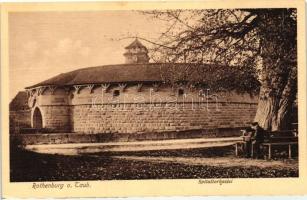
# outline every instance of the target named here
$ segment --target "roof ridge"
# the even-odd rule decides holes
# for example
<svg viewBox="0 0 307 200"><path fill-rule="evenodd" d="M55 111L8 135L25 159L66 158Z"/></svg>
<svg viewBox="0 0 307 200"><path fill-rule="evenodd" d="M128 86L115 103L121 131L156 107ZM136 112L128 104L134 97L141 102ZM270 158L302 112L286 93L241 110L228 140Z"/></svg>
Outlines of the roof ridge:
<svg viewBox="0 0 307 200"><path fill-rule="evenodd" d="M157 81L161 81L161 71L166 70L172 65L177 65L178 67L189 64L194 66L198 65L202 65L206 66L206 64L190 63L133 63L129 64L128 63L124 64L114 64L95 66L82 68L67 72L59 74L48 79L31 86L25 88L27 89L34 88L39 86L56 85L60 86L63 85L75 85L88 83L90 82L94 84L97 83L108 82L112 83L117 82L140 82Z"/></svg>

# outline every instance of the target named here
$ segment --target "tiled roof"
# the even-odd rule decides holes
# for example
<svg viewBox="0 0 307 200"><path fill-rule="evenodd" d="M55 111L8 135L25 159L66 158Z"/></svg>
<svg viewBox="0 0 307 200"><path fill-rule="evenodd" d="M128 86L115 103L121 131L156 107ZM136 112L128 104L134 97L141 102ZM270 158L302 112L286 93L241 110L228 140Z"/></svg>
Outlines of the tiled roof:
<svg viewBox="0 0 307 200"><path fill-rule="evenodd" d="M168 71L176 67L183 67L188 65L193 66L198 66L195 64L190 64L178 63L174 64L166 63L146 63L142 64L128 64L110 65L94 67L84 68L69 72L60 74L56 76L34 85L27 87L26 89L42 86L54 85L61 86L71 85L86 84L113 83L132 82L160 82L164 80L162 76Z"/></svg>
<svg viewBox="0 0 307 200"><path fill-rule="evenodd" d="M46 86L50 85L57 86L67 86L78 85L93 84L116 83L145 83L162 82L166 80L189 81L206 84L213 81L218 81L224 79L230 79L233 81L240 81L235 79L234 73L235 74L240 72L240 68L208 64L184 63L135 63L131 64L108 65L84 68L69 72L60 74L44 81L25 88L28 89L40 86Z"/></svg>

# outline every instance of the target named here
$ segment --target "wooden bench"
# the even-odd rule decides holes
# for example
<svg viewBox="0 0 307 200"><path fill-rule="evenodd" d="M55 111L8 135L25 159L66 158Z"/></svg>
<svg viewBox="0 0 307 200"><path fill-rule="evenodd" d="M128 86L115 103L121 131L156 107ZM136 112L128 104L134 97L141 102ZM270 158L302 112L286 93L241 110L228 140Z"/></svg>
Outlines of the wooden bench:
<svg viewBox="0 0 307 200"><path fill-rule="evenodd" d="M292 146L298 145L298 139L297 134L293 133L293 131L276 131L274 132L268 132L267 137L266 137L264 142L260 145L263 147L267 146L268 148L268 157L266 158L271 159L272 157L272 148L275 146L288 146L288 156L291 160L292 156ZM242 140L236 143L235 144L235 155L238 156L239 146L241 146L246 143L246 139L249 138L245 136L241 136ZM251 157L255 156L254 155L254 145L252 142L251 147Z"/></svg>
<svg viewBox="0 0 307 200"><path fill-rule="evenodd" d="M238 156L239 154L239 146L243 147L241 146L246 143L246 138L249 138L246 136L241 136L240 139L241 137L241 141L239 141L234 144L235 146L235 155Z"/></svg>
<svg viewBox="0 0 307 200"><path fill-rule="evenodd" d="M272 146L288 146L288 158L291 159L292 157L292 145L298 145L298 142L277 142L269 143L271 142L266 142L261 144L263 146L268 146L268 159L271 159L272 157ZM252 150L252 154L253 156L253 152ZM253 148L252 149L253 151Z"/></svg>
<svg viewBox="0 0 307 200"><path fill-rule="evenodd" d="M272 148L275 146L287 146L288 148L288 156L290 160L292 157L292 146L298 145L298 139L297 132L295 132L291 130L287 131L278 131L270 132L268 133L269 137L265 139L265 141L261 144L263 147L266 146L268 147L268 159L271 159L272 157Z"/></svg>

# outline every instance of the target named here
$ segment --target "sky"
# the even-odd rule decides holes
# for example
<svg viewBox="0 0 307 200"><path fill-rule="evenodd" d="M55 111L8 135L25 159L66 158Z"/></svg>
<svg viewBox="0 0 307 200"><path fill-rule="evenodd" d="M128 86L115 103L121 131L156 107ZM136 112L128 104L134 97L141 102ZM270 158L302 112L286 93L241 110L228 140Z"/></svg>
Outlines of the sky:
<svg viewBox="0 0 307 200"><path fill-rule="evenodd" d="M62 73L86 67L97 66L109 64L120 64L124 63L124 47L130 44L134 39L125 37L133 37L137 36L151 40L156 40L166 25L148 16L136 11L101 11L99 12L17 12L9 14L9 57L10 99L14 98L18 91L24 90L25 87L30 86ZM150 44L142 41L145 46L150 47Z"/></svg>

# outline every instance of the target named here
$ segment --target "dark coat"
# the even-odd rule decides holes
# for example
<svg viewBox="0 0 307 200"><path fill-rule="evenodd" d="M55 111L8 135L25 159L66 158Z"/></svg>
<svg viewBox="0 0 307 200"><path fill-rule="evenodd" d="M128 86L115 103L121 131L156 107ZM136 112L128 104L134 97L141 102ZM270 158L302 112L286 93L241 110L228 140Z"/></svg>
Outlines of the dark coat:
<svg viewBox="0 0 307 200"><path fill-rule="evenodd" d="M261 143L264 142L265 137L266 133L264 129L260 127L258 127L255 131L253 137L254 141L255 139L256 141Z"/></svg>

